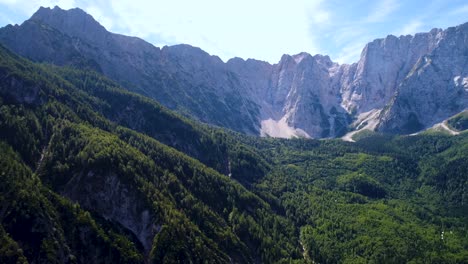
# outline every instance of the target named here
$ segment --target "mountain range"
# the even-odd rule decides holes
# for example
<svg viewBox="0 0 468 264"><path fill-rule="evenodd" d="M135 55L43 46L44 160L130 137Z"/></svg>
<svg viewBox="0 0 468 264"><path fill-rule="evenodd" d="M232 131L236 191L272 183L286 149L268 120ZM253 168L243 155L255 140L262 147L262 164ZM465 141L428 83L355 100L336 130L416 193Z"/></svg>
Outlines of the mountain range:
<svg viewBox="0 0 468 264"><path fill-rule="evenodd" d="M303 53L291 56L285 54L277 64L250 59L233 58L226 62L197 48L185 44L160 48L137 38L110 33L89 15L80 9L63 10L56 7L39 9L31 18L20 25L10 25L0 29L0 43L17 53L34 61L79 67L99 71L129 90L152 98L169 108L197 120L252 135L283 137L335 138L354 134L365 129L392 134L412 134L436 125L468 108L468 23L442 30L434 29L429 32L397 37L390 35L383 39L374 40L365 46L357 63L339 65L326 56Z"/></svg>
<svg viewBox="0 0 468 264"><path fill-rule="evenodd" d="M275 65L253 60L232 59L225 63L197 48L181 45L159 49L139 39L109 33L91 17L79 9L64 11L57 7L53 9L42 8L24 24L0 28L0 207L0 263L401 263L468 263L468 158L468 112L462 112L466 98L466 38L464 26L399 38L390 37L367 44L359 64L338 65L325 56L308 54L286 55ZM339 137L351 129L353 143L335 139L310 139L305 137ZM410 136L391 134L417 131L445 119L433 128Z"/></svg>

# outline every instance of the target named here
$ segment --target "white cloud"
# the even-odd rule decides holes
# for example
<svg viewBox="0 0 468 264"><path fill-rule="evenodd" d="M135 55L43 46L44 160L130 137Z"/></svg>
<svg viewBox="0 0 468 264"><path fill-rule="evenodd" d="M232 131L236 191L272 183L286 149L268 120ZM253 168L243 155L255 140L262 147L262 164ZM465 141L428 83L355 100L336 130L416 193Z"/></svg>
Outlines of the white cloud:
<svg viewBox="0 0 468 264"><path fill-rule="evenodd" d="M380 1L374 8L366 18L364 21L367 23L373 23L385 21L388 17L390 15L399 8L400 5L397 0L380 0Z"/></svg>
<svg viewBox="0 0 468 264"><path fill-rule="evenodd" d="M465 5L455 8L457 9L452 10L451 15L455 15L468 14L468 4L466 5Z"/></svg>
<svg viewBox="0 0 468 264"><path fill-rule="evenodd" d="M398 0L379 0L373 5L363 1L360 2L356 1L355 4L348 5L349 10L344 10L348 16L352 12L365 14L362 19L358 19L357 16L352 16L348 17L349 21L338 16L341 14L335 16L336 23L333 28L330 29L332 33L327 40L334 44L334 48L330 50L332 58L339 63L352 63L359 60L362 50L368 42L370 42L377 37L385 37L378 34L382 33L385 35L391 32L380 32L374 29L378 28L377 24L384 25L389 22L396 11L400 8L400 4Z"/></svg>
<svg viewBox="0 0 468 264"><path fill-rule="evenodd" d="M160 38L158 42L163 44L165 39L170 43L186 43L201 47L212 54L220 55L224 60L233 55L248 58L254 58L266 60L273 62L278 60L283 53L297 53L301 51L317 52L318 48L309 31L309 17L315 17L317 23L326 22L328 15L317 8L320 1L297 0L292 4L288 2L263 0L255 1L244 0L232 1L207 0L193 1L167 1L163 3L159 1L129 0L111 1L112 11L119 16L115 18L130 34L145 38L156 36Z"/></svg>
<svg viewBox="0 0 468 264"><path fill-rule="evenodd" d="M314 0L274 1L264 0L200 0L196 1L190 0L117 0L0 0L0 7L8 7L8 12L1 12L0 20L4 23L12 21L19 23L33 13L41 6L52 7L57 5L64 9L75 7L81 7L109 30L118 33L140 37L158 46L185 43L199 47L212 54L217 55L226 60L234 56L266 60L273 63L277 62L283 53L294 54L303 52L327 54L341 62L351 63L357 60L362 49L366 43L377 37L384 37L389 33L398 34L412 34L422 31L427 31L429 26L450 26L455 21L466 20L464 14L468 14L468 5L461 0L458 9L455 4L447 5L447 1L439 0L430 1L419 10L415 18L413 12L403 12L419 4L395 0L378 0L374 2L366 0L359 0L348 3L336 1ZM446 8L446 13L440 12L441 8Z"/></svg>
<svg viewBox="0 0 468 264"><path fill-rule="evenodd" d="M0 4L10 5L15 4L19 2L18 0L0 0Z"/></svg>
<svg viewBox="0 0 468 264"><path fill-rule="evenodd" d="M92 16L97 21L102 25L108 30L112 30L114 28L114 24L113 19L104 14L104 13L99 6L96 5L92 5L85 8L85 11Z"/></svg>
<svg viewBox="0 0 468 264"><path fill-rule="evenodd" d="M234 56L266 60L273 63L277 62L283 53L294 54L304 51L311 53L323 53L319 44L325 27L333 25L332 16L334 14L323 8L323 0L298 0L293 4L284 2L261 0L257 1L241 0L235 2L231 1L215 1L203 0L195 2L179 0L161 4L157 2L147 2L143 0L123 0L110 3L116 20L124 33L137 36L147 40L151 40L157 46L185 43L200 47L212 54L218 55L226 60ZM362 47L357 50L358 56Z"/></svg>
<svg viewBox="0 0 468 264"><path fill-rule="evenodd" d="M399 35L405 35L414 34L419 32L422 31L422 27L425 25L419 20L414 20L403 26L401 30L396 34Z"/></svg>
<svg viewBox="0 0 468 264"><path fill-rule="evenodd" d="M335 61L341 64L346 63L350 63L357 62L360 57L362 51L365 46L369 41L369 39L365 37L361 37L361 38L354 41L343 46L339 52Z"/></svg>
<svg viewBox="0 0 468 264"><path fill-rule="evenodd" d="M261 0L252 1L248 0L231 1L227 0L174 0L170 1L156 0L121 0L117 1L105 0L0 0L0 5L7 6L19 14L23 14L21 19L26 18L36 11L40 6L49 7L59 6L63 9L69 9L75 7L80 7L90 14L109 30L124 34L137 36L150 41L157 45L185 43L200 47L212 54L219 55L225 60L232 56L261 59L273 62L278 61L283 53L297 53L304 51L312 53L319 52L318 43L315 35L310 32L312 28L329 22L330 14L319 7L323 0L296 0L292 2Z"/></svg>
<svg viewBox="0 0 468 264"><path fill-rule="evenodd" d="M14 21L9 17L4 14L0 14L0 21L6 22L8 24L15 24L15 21Z"/></svg>
<svg viewBox="0 0 468 264"><path fill-rule="evenodd" d="M330 18L330 13L326 11L322 10L315 11L317 12L315 12L310 15L312 18L314 24L324 24L329 22Z"/></svg>

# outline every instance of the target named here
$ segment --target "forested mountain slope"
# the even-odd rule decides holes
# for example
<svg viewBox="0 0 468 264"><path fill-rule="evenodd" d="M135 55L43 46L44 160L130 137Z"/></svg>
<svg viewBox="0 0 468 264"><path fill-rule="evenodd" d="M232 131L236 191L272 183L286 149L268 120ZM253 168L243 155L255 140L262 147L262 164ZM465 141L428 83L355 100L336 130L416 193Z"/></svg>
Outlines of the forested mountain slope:
<svg viewBox="0 0 468 264"><path fill-rule="evenodd" d="M286 140L250 137L197 123L181 117L148 98L131 93L96 72L32 63L1 47L0 52L0 225L0 262L97 263L166 263L189 262L237 263L314 262L324 263L389 262L463 263L468 261L467 206L468 137L466 133L455 136L428 134L411 137L393 137L381 135L363 135L356 143L302 139Z"/></svg>
<svg viewBox="0 0 468 264"><path fill-rule="evenodd" d="M160 143L153 138L121 126L117 122L130 126L130 120L138 121L137 129L179 147L193 156L200 155L213 167L220 167L228 154L226 144L214 142L225 133L204 128L181 118L160 107L157 103L115 87L104 85L108 81L90 72L88 86L78 88L55 73L63 74L64 69L32 64L1 48L1 88L2 102L0 120L4 164L2 202L2 224L6 232L4 238L23 251L13 251L21 258L26 257L29 261L64 262L114 262L111 258L116 258L121 262L151 260L157 262L168 262L180 260L199 262L205 259L223 263L232 260L238 262L270 261L300 257L298 242L294 238L294 229L290 221L276 214L267 203L241 185L181 152ZM232 177L247 163L234 157L241 155L249 157L249 153L231 145L232 161ZM146 114L139 116L111 115L111 109L119 110L117 106L129 107L133 104ZM97 237L92 249L109 255L101 256L85 250L87 235ZM10 192L9 182L18 185L19 191ZM7 167L12 165L23 167L24 172ZM42 221L48 222L49 228L42 231ZM74 226L75 231L65 228L65 224ZM20 200L13 195L28 195ZM115 122L106 119L104 115L115 118ZM273 230L273 223L283 228ZM86 72L76 72L77 75L86 76ZM86 94L87 87L95 93ZM5 258L13 252L6 250ZM117 240L109 235L119 235ZM69 78L74 77L67 69ZM18 165L10 164L13 159ZM209 158L219 156L220 160Z"/></svg>

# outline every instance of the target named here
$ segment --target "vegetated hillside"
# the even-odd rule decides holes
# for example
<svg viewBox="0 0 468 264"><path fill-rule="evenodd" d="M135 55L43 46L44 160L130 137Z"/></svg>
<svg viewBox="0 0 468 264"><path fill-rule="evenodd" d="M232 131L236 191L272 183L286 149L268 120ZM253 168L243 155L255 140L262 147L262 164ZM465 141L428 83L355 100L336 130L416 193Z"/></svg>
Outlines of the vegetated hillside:
<svg viewBox="0 0 468 264"><path fill-rule="evenodd" d="M345 144L337 140L316 142L305 140L295 140L282 142L274 141L267 144L267 152L277 164L269 175L256 184L257 192L272 195L280 200L286 215L300 230L300 239L309 259L321 263L404 263L413 261L424 263L465 263L468 259L467 221L468 213L467 199L468 173L467 153L468 147L468 137L466 133L455 137L436 135L405 137L392 137L377 135L362 139L356 143Z"/></svg>
<svg viewBox="0 0 468 264"><path fill-rule="evenodd" d="M467 110L453 117L448 120L448 124L453 128L459 131L467 130L468 128L468 110Z"/></svg>
<svg viewBox="0 0 468 264"><path fill-rule="evenodd" d="M142 262L146 259L157 263L186 261L201 262L206 259L219 263L232 261L244 263L261 261L268 262L301 258L293 224L272 210L270 205L235 181L198 161L154 139L158 138L181 149L215 167L223 162L209 158L219 156L220 160L229 158L232 178L249 165L248 161L237 157L249 157L248 147L224 144L215 140L228 136L224 132L202 127L180 118L147 99L106 85L106 80L90 72L86 87L77 87L54 73L58 68L32 64L1 48L0 72L1 80L0 135L2 143L2 190L1 194L3 238L12 245L1 252L3 257L25 259L31 262L83 263L98 262ZM138 108L132 116L111 114L112 109L132 107ZM117 124L117 122L130 126L131 121L137 122L138 127L145 135ZM105 119L105 115L115 118L115 122ZM87 73L81 72L77 76L85 77ZM22 167L22 171L8 166Z"/></svg>
<svg viewBox="0 0 468 264"><path fill-rule="evenodd" d="M386 263L416 262L437 263L462 263L468 261L467 206L468 137L465 132L457 136L425 135L410 137L392 137L375 134L353 143L332 140L322 141L302 139L286 140L254 138L198 124L174 114L150 99L127 92L111 81L94 72L32 63L0 47L0 173L0 262L103 263L169 263L186 262L243 263L308 262L331 263L369 262Z"/></svg>

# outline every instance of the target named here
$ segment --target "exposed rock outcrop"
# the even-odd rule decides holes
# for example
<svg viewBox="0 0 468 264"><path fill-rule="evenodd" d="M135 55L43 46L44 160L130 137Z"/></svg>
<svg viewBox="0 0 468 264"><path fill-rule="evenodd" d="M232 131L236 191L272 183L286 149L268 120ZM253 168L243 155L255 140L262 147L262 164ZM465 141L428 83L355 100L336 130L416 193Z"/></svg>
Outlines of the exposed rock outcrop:
<svg viewBox="0 0 468 264"><path fill-rule="evenodd" d="M0 30L0 42L21 55L36 61L90 68L101 72L130 90L153 98L166 106L204 122L228 128L248 134L279 137L292 137L297 136L319 138L340 137L351 130L368 129L400 134L411 133L431 126L467 108L468 80L467 24L445 30L434 29L429 32L397 37L391 35L371 42L365 46L357 63L340 65L331 61L328 56L301 53L293 56L284 55L277 64L249 59L233 58L226 63L200 49L187 45L181 45L159 48L137 38L110 33L90 16L80 9L63 10L57 7L53 9L42 8L20 26L6 26Z"/></svg>
<svg viewBox="0 0 468 264"><path fill-rule="evenodd" d="M379 131L406 134L416 132L440 122L455 114L468 108L468 23L463 25L438 32L440 36L436 47L429 53L422 56L399 86L394 96L380 116L380 122L378 126Z"/></svg>

